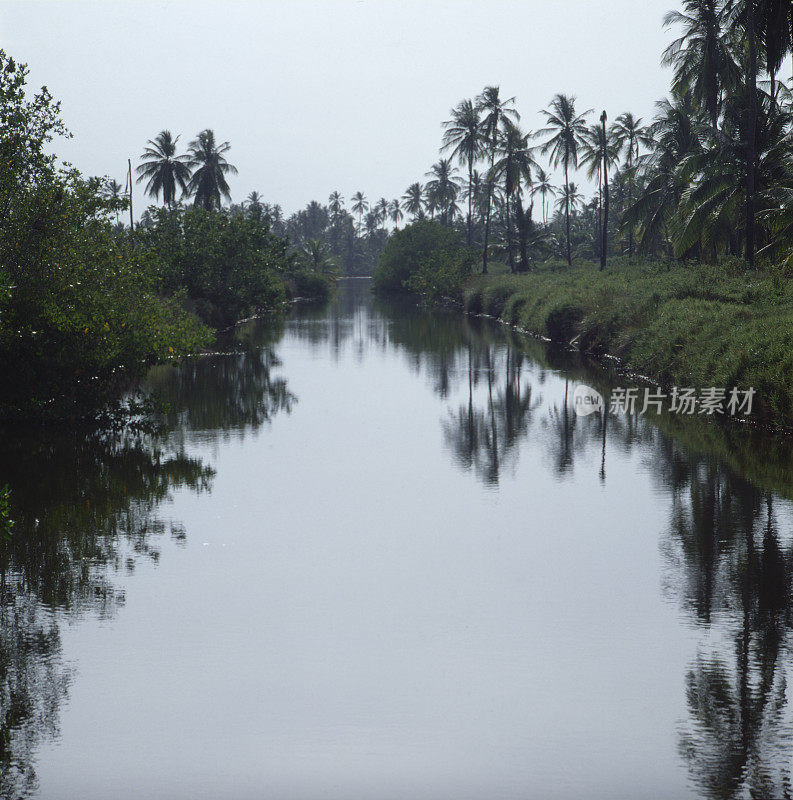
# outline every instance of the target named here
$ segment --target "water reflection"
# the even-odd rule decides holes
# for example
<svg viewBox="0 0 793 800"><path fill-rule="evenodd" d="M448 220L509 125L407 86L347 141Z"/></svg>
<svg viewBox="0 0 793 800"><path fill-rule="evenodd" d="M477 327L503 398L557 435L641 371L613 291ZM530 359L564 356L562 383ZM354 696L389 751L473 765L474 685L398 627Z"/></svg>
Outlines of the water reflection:
<svg viewBox="0 0 793 800"><path fill-rule="evenodd" d="M180 487L196 492L211 491L214 470L186 448L199 431L203 441L255 430L281 412L289 413L295 400L284 379L274 373L280 364L273 346L283 328L268 322L253 322L238 329L226 344L230 353L192 360L178 368L155 369L146 388L157 395L166 410L159 424L147 430L132 427L119 431L7 431L0 443L0 486L8 481L12 492L13 535L9 542L0 538L0 798L17 800L37 793L36 752L42 740L58 736L60 707L67 693L73 669L62 660L61 627L65 620L88 612L108 619L125 600L123 577L132 573L141 559L157 562L164 535L182 543L188 534L180 522L162 517L160 507Z"/></svg>
<svg viewBox="0 0 793 800"><path fill-rule="evenodd" d="M793 491L790 439L765 436L755 430L704 424L701 420L662 419L651 425L640 416L617 416L602 413L580 418L572 411L571 394L576 383L586 381L606 394L614 376L585 362L574 353L528 341L489 323L450 315L431 315L409 304L372 303L358 294L354 307L329 323L318 318L302 321L301 334L320 347L329 337L337 354L347 341L360 354L389 348L404 352L414 370L425 375L434 393L450 402L441 423L445 445L454 463L494 488L525 445L545 451L547 468L562 480L573 473L580 458L589 465L591 452L596 453L600 481L607 481L609 451L641 451L660 490L670 499L669 529L659 532L669 571L664 588L700 632L698 654L684 675L687 720L680 720L679 751L698 795L707 798L792 798L790 767L793 750L791 716L787 693L791 639L791 576L793 569L793 540L781 533L777 509ZM544 389L550 374L563 376L563 391L548 394Z"/></svg>
<svg viewBox="0 0 793 800"><path fill-rule="evenodd" d="M157 561L165 535L182 542L189 532L164 514L163 502L178 488L211 492L215 472L206 461L206 443L218 447L249 436L279 416L300 408L288 382L290 362L280 363L281 339L331 362L351 353L359 364L395 359L408 366L437 404L440 445L456 471L474 476L493 496L531 453L558 485L570 486L583 475L609 487L626 475L615 470L616 455L637 455L646 468L640 479L652 482L667 509L657 532L666 572L659 588L695 638L695 652L681 677L678 753L696 795L705 798L791 798L791 712L788 701L791 636L791 612L793 464L790 441L694 420L663 418L651 424L638 417L601 414L579 417L572 411L572 389L583 380L606 394L616 377L585 362L576 354L522 338L487 321L425 311L408 302L374 302L365 281L349 281L329 306L300 305L286 324L256 320L238 329L223 346L224 354L192 360L181 367L155 369L146 386L164 401L163 429L156 433L91 434L77 431L45 436L35 433L7 435L0 447L0 484L10 482L17 525L12 542L0 544L0 799L36 794L35 756L42 739L58 735L59 711L73 675L62 654L61 631L64 619L88 613L110 618L125 600L124 578L143 560ZM409 436L411 420L393 419L387 424L402 425ZM368 398L345 395L345 403L365 403ZM630 565L613 564L615 575Z"/></svg>

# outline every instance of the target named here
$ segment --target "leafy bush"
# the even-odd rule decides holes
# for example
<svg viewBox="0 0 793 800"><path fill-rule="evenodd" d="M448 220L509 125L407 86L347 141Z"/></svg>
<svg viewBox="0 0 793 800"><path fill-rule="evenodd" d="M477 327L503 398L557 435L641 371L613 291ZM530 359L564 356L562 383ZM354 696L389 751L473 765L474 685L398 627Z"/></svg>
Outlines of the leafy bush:
<svg viewBox="0 0 793 800"><path fill-rule="evenodd" d="M287 275L286 282L287 292L291 298L298 298L324 300L329 297L333 284L330 276L308 269L304 268L293 270Z"/></svg>
<svg viewBox="0 0 793 800"><path fill-rule="evenodd" d="M464 279L470 274L474 257L461 245L457 233L436 221L419 220L393 233L380 257L373 278L375 291L379 293L398 293L410 291L435 299L443 295L460 296Z"/></svg>
<svg viewBox="0 0 793 800"><path fill-rule="evenodd" d="M216 327L229 325L255 312L273 308L287 299L281 275L288 263L286 241L271 233L267 222L252 216L198 208L157 209L150 208L152 223L139 234L142 241L163 266L160 275L160 289L173 296L184 290L190 306L206 322Z"/></svg>
<svg viewBox="0 0 793 800"><path fill-rule="evenodd" d="M0 226L0 261L4 266L4 291L0 291L0 401L3 416L74 417L102 405L153 362L193 351L212 341L210 332L171 300L161 299L156 292L159 263L146 251L134 245L129 236L114 236L107 205L75 172L41 179L36 186L16 199L13 211Z"/></svg>

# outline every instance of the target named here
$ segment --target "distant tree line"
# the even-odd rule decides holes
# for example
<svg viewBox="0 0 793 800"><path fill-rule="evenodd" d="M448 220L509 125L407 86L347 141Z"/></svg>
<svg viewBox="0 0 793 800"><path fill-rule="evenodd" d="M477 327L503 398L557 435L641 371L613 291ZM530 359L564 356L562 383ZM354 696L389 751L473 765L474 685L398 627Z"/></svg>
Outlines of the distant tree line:
<svg viewBox="0 0 793 800"><path fill-rule="evenodd" d="M493 258L507 263L511 271L528 270L536 259L556 257L572 264L574 257L601 261L618 254L716 261L733 256L753 264L757 257L792 261L793 251L793 94L779 75L793 42L793 4L785 0L685 0L682 11L669 12L664 23L680 32L664 53L661 62L674 69L670 96L658 102L656 116L648 123L628 111L617 115L611 123L605 110L594 120L592 109L580 111L575 96L558 93L543 112L544 126L534 133L521 128L514 97L502 98L498 86L487 86L476 98L459 101L445 123L440 158L421 182L411 183L400 202L412 220L428 217L458 230L468 245L479 248L483 273ZM580 170L599 186L594 196L586 199L573 177ZM553 185L551 170L560 170L562 185Z"/></svg>

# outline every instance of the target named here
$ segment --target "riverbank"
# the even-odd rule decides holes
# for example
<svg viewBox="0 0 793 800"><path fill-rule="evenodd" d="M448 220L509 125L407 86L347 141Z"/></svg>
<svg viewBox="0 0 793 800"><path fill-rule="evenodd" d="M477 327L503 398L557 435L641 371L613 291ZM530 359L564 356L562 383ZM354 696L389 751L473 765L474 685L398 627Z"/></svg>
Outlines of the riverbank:
<svg viewBox="0 0 793 800"><path fill-rule="evenodd" d="M531 334L565 344L597 356L614 356L626 370L647 376L662 385L756 389L754 416L776 426L793 427L793 289L781 272L746 271L737 263L717 266L694 264L667 265L622 259L602 273L592 264L561 265L555 263L525 275L496 275L472 277L461 291L465 312L487 314Z"/></svg>

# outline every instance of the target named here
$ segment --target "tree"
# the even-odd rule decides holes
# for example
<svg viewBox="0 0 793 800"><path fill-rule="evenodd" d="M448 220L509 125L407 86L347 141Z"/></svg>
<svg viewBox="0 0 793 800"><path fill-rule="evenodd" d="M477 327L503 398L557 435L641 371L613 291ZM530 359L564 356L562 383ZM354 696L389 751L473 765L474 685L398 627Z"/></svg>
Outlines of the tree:
<svg viewBox="0 0 793 800"><path fill-rule="evenodd" d="M621 152L625 156L627 168L628 194L628 206L632 205L635 185L634 165L639 157L641 146L652 146L652 140L647 129L641 125L643 119L634 117L629 111L618 116L612 128L612 133ZM634 246L633 229L629 229L629 258L633 256Z"/></svg>
<svg viewBox="0 0 793 800"><path fill-rule="evenodd" d="M600 252L601 262L604 254L604 234L608 229L608 220L604 225L603 221L604 201L604 194L608 192L607 166L616 164L619 156L619 146L613 133L604 131L602 120L600 124L592 125L587 130L581 146L580 166L586 168L586 175L590 180L597 176L598 184L597 218L598 226L597 237L599 244L597 248Z"/></svg>
<svg viewBox="0 0 793 800"><path fill-rule="evenodd" d="M229 174L236 175L238 169L226 160L226 154L231 148L229 142L215 143L215 132L206 127L189 145L187 165L194 171L187 186L187 193L194 196L195 205L210 210L220 208L220 196L231 199L231 192L225 176Z"/></svg>
<svg viewBox="0 0 793 800"><path fill-rule="evenodd" d="M572 267L572 256L570 232L570 215L569 198L571 197L569 175L570 166L577 167L579 150L583 143L587 128L585 120L591 109L579 114L575 110L575 97L558 94L551 100L550 109L541 111L546 118L547 127L537 135L552 134L550 139L543 145L542 152L551 156L551 163L555 167L562 163L564 167L565 187L562 197L564 204L566 227L566 252L568 265Z"/></svg>
<svg viewBox="0 0 793 800"><path fill-rule="evenodd" d="M730 51L730 41L724 26L725 19L729 10L726 5L715 0L685 0L682 11L671 11L664 17L664 26L681 25L684 32L668 46L662 57L662 63L674 67L672 90L675 95L680 96L690 91L695 105L704 109L713 128L717 127L724 87L735 88L739 83L739 71Z"/></svg>
<svg viewBox="0 0 793 800"><path fill-rule="evenodd" d="M467 165L468 171L468 192L467 243L470 247L472 240L472 221L473 179L474 165L482 152L482 135L479 110L470 99L464 99L451 112L452 118L442 123L445 128L442 151L451 150L451 157L457 159L459 163Z"/></svg>
<svg viewBox="0 0 793 800"><path fill-rule="evenodd" d="M344 200L339 191L333 191L329 197L329 209L334 218L336 218L340 215L344 205Z"/></svg>
<svg viewBox="0 0 793 800"><path fill-rule="evenodd" d="M388 200L385 198L381 198L378 202L376 206L376 211L380 222L381 222L384 227L388 219L390 205Z"/></svg>
<svg viewBox="0 0 793 800"><path fill-rule="evenodd" d="M524 134L516 124L505 118L502 123L503 132L499 139L498 152L501 157L493 166L494 176L503 179L504 191L508 262L511 272L515 272L515 266L511 230L510 200L520 196L524 182L530 187L532 180L532 169L536 164L527 143L531 134Z"/></svg>
<svg viewBox="0 0 793 800"><path fill-rule="evenodd" d="M541 199L543 214L543 223L547 228L548 196L552 197L557 194L557 190L551 183L551 176L546 172L542 168L538 167L536 172L535 181L531 191L532 198L539 193Z"/></svg>
<svg viewBox="0 0 793 800"><path fill-rule="evenodd" d="M451 224L452 207L455 202L460 188L459 179L454 174L454 169L450 159L441 158L426 175L432 179L427 182L425 189L428 196L441 213L441 220L443 224Z"/></svg>
<svg viewBox="0 0 793 800"><path fill-rule="evenodd" d="M493 171L498 143L498 138L503 118L516 122L520 120L519 113L512 107L516 98L512 97L504 100L500 99L500 91L498 86L487 86L476 100L476 109L482 115L480 124L481 138L489 151L490 161L490 168L487 180L487 191L482 273L487 275L487 265L491 212L494 181L493 180Z"/></svg>
<svg viewBox="0 0 793 800"><path fill-rule="evenodd" d="M400 202L398 199L393 199L389 205L389 215L392 222L394 223L395 229L398 229L399 222L405 217L401 209Z"/></svg>
<svg viewBox="0 0 793 800"><path fill-rule="evenodd" d="M415 182L409 186L402 198L402 205L405 211L411 214L414 220L423 216L424 206L424 189L421 183Z"/></svg>
<svg viewBox="0 0 793 800"><path fill-rule="evenodd" d="M248 212L254 219L261 220L263 216L264 210L261 199L261 195L256 191L251 191L246 200L248 204Z"/></svg>
<svg viewBox="0 0 793 800"><path fill-rule="evenodd" d="M148 195L157 199L161 191L164 203L170 207L175 201L177 186L184 194L191 177L191 172L188 164L189 156L176 154L176 146L180 136L173 137L170 131L164 129L154 139L148 141L148 145L141 156L142 163L135 169L138 175L137 183L147 180L145 190Z"/></svg>
<svg viewBox="0 0 793 800"><path fill-rule="evenodd" d="M352 198L352 211L359 215L359 231L363 229L363 215L369 208L368 202L365 196L362 192L358 191Z"/></svg>

